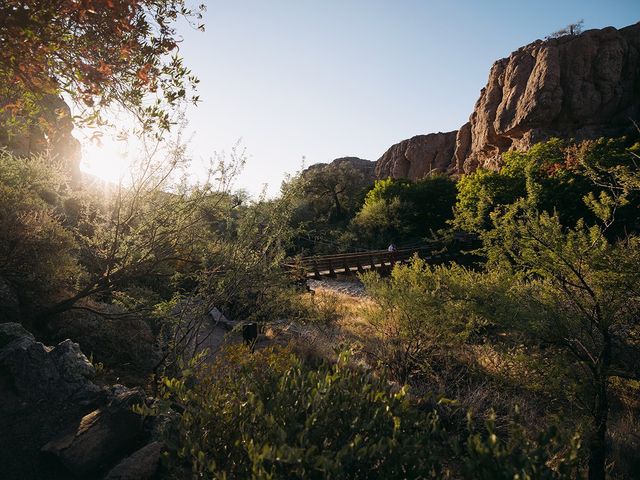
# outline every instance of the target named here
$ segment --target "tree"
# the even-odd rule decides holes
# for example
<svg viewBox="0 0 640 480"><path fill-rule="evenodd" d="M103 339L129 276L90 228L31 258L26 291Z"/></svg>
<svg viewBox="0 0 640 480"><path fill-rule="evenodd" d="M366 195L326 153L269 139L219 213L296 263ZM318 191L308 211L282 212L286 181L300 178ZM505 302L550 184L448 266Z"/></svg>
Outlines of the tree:
<svg viewBox="0 0 640 480"><path fill-rule="evenodd" d="M640 330L640 238L631 237L613 244L607 241L602 229L597 226L587 228L582 221L573 229L564 229L557 216L533 211L524 200L515 204L502 215L494 215L495 229L486 233L483 237L492 268L508 264L516 273L509 299L505 299L505 306L510 306L513 313L507 316L510 328L516 328L542 342L557 348L580 366L589 380L587 391L592 422L589 446L589 478L593 480L605 479L607 419L609 412L609 382L611 377L640 379L639 373L632 362L625 361L624 352L634 345L628 344Z"/></svg>
<svg viewBox="0 0 640 480"><path fill-rule="evenodd" d="M157 291L178 272L195 270L202 265L204 245L212 241L215 232L209 229L203 207L213 208L227 199L232 178L243 163L242 153L235 152L229 161L221 157L211 173L211 177L199 185L191 186L178 174L188 163L184 145L178 141L167 148L158 148L159 143L152 140L141 154L138 164L132 167L130 183L108 188L102 195L98 189L84 194L89 197L80 201L68 230L73 232L79 245L81 262L87 274L69 290L63 298L41 310L36 317L39 328L44 328L55 315L73 308L88 308L77 304L88 297L108 299L113 292L135 285L151 287ZM165 296L170 295L169 289L165 288Z"/></svg>
<svg viewBox="0 0 640 480"><path fill-rule="evenodd" d="M599 220L584 199L588 197L599 198L603 193L614 194L620 198L616 212L617 221L607 232L608 236L622 235L626 232L638 231L636 208L640 201L639 195L631 189L623 187L623 178L633 178L634 167L632 161L640 147L630 144L625 138L582 142L578 144L571 144L559 139L554 139L536 144L526 152L513 151L505 154L503 167L497 172L480 169L461 178L457 185L458 191L453 226L465 231L478 233L492 229L491 213L501 209L528 195L527 184L536 183L536 201L538 209L557 213L563 226L573 226L581 218L591 226ZM611 188L614 180L617 186Z"/></svg>
<svg viewBox="0 0 640 480"><path fill-rule="evenodd" d="M567 35L578 35L583 32L584 20L580 20L576 22L569 24L565 27L559 30L552 33L546 37L546 39L557 38Z"/></svg>
<svg viewBox="0 0 640 480"><path fill-rule="evenodd" d="M13 312L6 312L8 319L19 321L54 301L63 292L82 281L83 270L77 258L79 246L72 233L64 227L61 220L65 185L59 166L40 156L25 159L16 157L0 149L0 245L0 282L16 293L18 304Z"/></svg>
<svg viewBox="0 0 640 480"><path fill-rule="evenodd" d="M0 40L3 46L0 52L0 94L2 110L9 118L4 122L39 126L42 122L41 103L46 96L66 94L81 108L83 120L95 124L102 124L105 108L115 105L126 108L133 113L145 129L157 127L163 130L170 128L169 109L183 99L198 100L197 96L189 96L189 88L197 85L197 80L185 66L177 53L179 40L174 24L181 17L195 22L197 28L203 28L200 22L204 5L194 10L187 7L184 0L87 0L80 2L72 0L5 0L0 7Z"/></svg>
<svg viewBox="0 0 640 480"><path fill-rule="evenodd" d="M299 175L284 183L282 190L283 197L289 195L289 191L295 191L295 207L291 220L291 227L302 227L296 246L295 254L308 248L317 253L326 248L331 252L344 248L352 248L348 239L345 240L346 226L361 205L366 192L374 183L373 162L352 157L344 157L327 164L315 164L303 171Z"/></svg>
<svg viewBox="0 0 640 480"><path fill-rule="evenodd" d="M456 191L455 183L445 176L436 175L417 181L388 179L376 181L374 188L367 193L362 207L352 222L351 227L363 243L382 248L392 242L411 242L420 241L446 226L446 222L453 217L452 209L455 201Z"/></svg>

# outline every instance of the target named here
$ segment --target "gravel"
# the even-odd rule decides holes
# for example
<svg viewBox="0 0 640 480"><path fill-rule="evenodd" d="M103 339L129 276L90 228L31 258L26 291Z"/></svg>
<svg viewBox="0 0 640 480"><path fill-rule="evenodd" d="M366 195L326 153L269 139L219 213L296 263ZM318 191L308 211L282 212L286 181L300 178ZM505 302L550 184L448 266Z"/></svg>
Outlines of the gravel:
<svg viewBox="0 0 640 480"><path fill-rule="evenodd" d="M365 297L366 295L364 285L357 278L346 280L341 280L328 278L319 280L313 279L307 280L307 284L312 291L321 290L328 290L333 292L356 297Z"/></svg>

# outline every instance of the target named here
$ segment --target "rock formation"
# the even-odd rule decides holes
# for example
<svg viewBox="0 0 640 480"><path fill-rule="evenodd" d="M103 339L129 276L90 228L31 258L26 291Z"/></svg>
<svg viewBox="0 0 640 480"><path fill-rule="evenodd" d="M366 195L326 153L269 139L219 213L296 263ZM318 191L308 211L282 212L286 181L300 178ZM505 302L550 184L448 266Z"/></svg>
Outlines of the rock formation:
<svg viewBox="0 0 640 480"><path fill-rule="evenodd" d="M108 404L89 413L76 422L62 434L42 447L43 452L56 458L71 472L78 476L85 476L117 461L123 455L135 448L143 437L143 418L131 410L136 405L144 404L145 400L144 392L140 388L130 390L126 389L114 395Z"/></svg>
<svg viewBox="0 0 640 480"><path fill-rule="evenodd" d="M36 479L101 478L110 470L109 479L137 479L152 478L157 468L163 445L155 439L160 430L131 410L133 406L149 402L141 388L130 389L121 385L99 387L94 383L95 369L80 349L78 344L67 339L52 347L39 342L20 323L0 323L0 433L0 463L2 467L2 478Z"/></svg>
<svg viewBox="0 0 640 480"><path fill-rule="evenodd" d="M506 58L496 62L491 69L487 85L482 90L469 121L469 133L461 129L454 158L458 166L464 158L463 167L466 172L479 167L496 168L500 163L502 153L511 149L526 149L535 143L553 137L581 139L625 134L631 131L640 114L640 23L618 30L612 27L535 42L519 49Z"/></svg>
<svg viewBox="0 0 640 480"><path fill-rule="evenodd" d="M376 176L381 179L386 177L417 179L421 178L432 172L445 172L450 169L451 161L455 148L457 131L443 133L434 133L426 135L419 135L403 141L390 147L376 163Z"/></svg>
<svg viewBox="0 0 640 480"><path fill-rule="evenodd" d="M73 399L78 400L87 400L96 396L100 389L90 381L96 373L94 367L80 350L78 344L67 339L52 348L36 341L32 335L18 323L1 323L0 328L0 369L9 380L20 397L32 401Z"/></svg>
<svg viewBox="0 0 640 480"><path fill-rule="evenodd" d="M433 170L454 173L470 172L479 167L495 169L499 167L503 153L510 150L523 150L538 142L554 137L581 140L604 136L637 135L633 122L640 122L640 22L618 30L612 27L586 31L581 34L536 41L517 50L508 57L495 62L490 72L487 84L483 89L468 122L456 132L420 135L392 146L377 162L376 171L378 177L403 177L419 179Z"/></svg>

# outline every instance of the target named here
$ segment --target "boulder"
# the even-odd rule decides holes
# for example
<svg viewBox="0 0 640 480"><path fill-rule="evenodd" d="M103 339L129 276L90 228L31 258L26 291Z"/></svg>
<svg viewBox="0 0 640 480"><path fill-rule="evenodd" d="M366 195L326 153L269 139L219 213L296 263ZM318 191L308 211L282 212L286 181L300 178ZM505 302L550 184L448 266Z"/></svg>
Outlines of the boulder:
<svg viewBox="0 0 640 480"><path fill-rule="evenodd" d="M21 324L12 322L0 323L0 355L4 348L8 345L15 341L22 342L29 342L27 343L35 342L35 339L32 334L25 329ZM18 346L17 342L12 348L14 348Z"/></svg>
<svg viewBox="0 0 640 480"><path fill-rule="evenodd" d="M407 178L411 180L418 180L434 172L444 173L451 169L451 161L455 148L457 131L443 133L433 133L426 135L418 135L394 145L388 149L376 163L376 178Z"/></svg>
<svg viewBox="0 0 640 480"><path fill-rule="evenodd" d="M105 480L145 480L153 478L158 468L162 451L164 447L162 443L155 441L141 448L131 455L123 460L106 475Z"/></svg>
<svg viewBox="0 0 640 480"><path fill-rule="evenodd" d="M105 407L97 409L86 415L69 427L66 432L48 443L42 448L43 452L56 458L71 472L79 476L83 476L107 467L123 455L135 448L143 437L143 417L132 411L133 405L145 403L144 391L138 388L119 392Z"/></svg>
<svg viewBox="0 0 640 480"><path fill-rule="evenodd" d="M84 400L90 399L99 393L101 389L90 381L95 375L94 367L80 350L79 345L67 339L53 348L36 341L32 334L16 323L0 323L0 368L18 395L26 400L36 401L44 399L49 400L63 400L67 399Z"/></svg>

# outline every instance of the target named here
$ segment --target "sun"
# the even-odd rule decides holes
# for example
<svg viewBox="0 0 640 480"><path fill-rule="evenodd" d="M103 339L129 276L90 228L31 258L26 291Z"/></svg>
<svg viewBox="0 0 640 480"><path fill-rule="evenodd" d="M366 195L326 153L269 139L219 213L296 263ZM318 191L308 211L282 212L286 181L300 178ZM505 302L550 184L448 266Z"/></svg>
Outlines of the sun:
<svg viewBox="0 0 640 480"><path fill-rule="evenodd" d="M82 145L82 158L80 168L82 172L97 177L101 180L111 183L127 182L127 180L130 175L131 163L122 143L107 139L99 142L93 141L88 141Z"/></svg>

